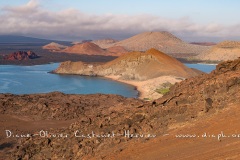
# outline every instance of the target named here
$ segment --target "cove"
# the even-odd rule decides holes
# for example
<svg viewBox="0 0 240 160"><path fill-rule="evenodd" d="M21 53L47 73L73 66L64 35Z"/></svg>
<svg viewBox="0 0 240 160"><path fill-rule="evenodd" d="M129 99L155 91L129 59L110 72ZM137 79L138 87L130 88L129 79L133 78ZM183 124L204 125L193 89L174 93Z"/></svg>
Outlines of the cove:
<svg viewBox="0 0 240 160"><path fill-rule="evenodd" d="M116 94L121 95L125 97L129 97L138 98L138 92L135 87L127 84L111 80L106 78L100 77L91 77L75 75L61 75L48 73L58 67L59 63L54 63L52 64L39 65L31 66L4 65L0 65L0 93L24 94L45 93L57 91L69 94L94 94L98 93L109 94Z"/></svg>

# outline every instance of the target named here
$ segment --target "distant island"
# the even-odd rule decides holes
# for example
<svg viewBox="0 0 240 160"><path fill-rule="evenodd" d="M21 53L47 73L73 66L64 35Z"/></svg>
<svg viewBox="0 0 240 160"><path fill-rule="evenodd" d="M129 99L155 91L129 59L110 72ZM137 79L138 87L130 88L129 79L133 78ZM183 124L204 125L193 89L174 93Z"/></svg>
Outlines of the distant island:
<svg viewBox="0 0 240 160"><path fill-rule="evenodd" d="M29 60L39 58L39 56L33 52L31 51L25 51L27 52L23 51L18 51L13 53L12 53L8 55L3 56L2 58L3 60L16 61Z"/></svg>
<svg viewBox="0 0 240 160"><path fill-rule="evenodd" d="M210 50L195 57L196 59L204 61L220 61L233 60L238 58L239 56L240 58L240 42L236 41L224 41L220 43L219 43L211 48Z"/></svg>

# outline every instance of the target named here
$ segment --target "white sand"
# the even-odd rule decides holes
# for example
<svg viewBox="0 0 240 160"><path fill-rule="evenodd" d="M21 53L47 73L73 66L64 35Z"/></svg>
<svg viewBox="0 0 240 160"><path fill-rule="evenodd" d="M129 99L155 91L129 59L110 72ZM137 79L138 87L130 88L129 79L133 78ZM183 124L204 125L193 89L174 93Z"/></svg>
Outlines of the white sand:
<svg viewBox="0 0 240 160"><path fill-rule="evenodd" d="M105 76L106 78L110 78L110 79L125 83L135 86L140 93L140 94L139 98L141 99L148 98L152 100L162 97L162 95L154 91L158 88L164 83L168 82L172 84L176 84L174 83L182 81L181 80L180 78L172 76L163 76L152 79L151 79L144 81L125 80L123 80L119 79L119 76Z"/></svg>

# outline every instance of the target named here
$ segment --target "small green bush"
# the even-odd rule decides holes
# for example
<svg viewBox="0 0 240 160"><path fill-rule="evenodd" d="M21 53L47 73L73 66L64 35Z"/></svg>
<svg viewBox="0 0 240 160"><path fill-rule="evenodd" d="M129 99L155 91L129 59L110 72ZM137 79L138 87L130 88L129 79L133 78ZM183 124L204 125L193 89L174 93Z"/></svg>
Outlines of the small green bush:
<svg viewBox="0 0 240 160"><path fill-rule="evenodd" d="M170 87L174 84L172 84L168 82L164 83L160 86L160 87L155 90L155 92L156 92L163 95L169 92L170 91Z"/></svg>
<svg viewBox="0 0 240 160"><path fill-rule="evenodd" d="M148 98L143 98L144 101L150 101L152 99Z"/></svg>
<svg viewBox="0 0 240 160"><path fill-rule="evenodd" d="M171 90L168 88L163 88L159 89L154 90L158 93L163 95L169 92Z"/></svg>

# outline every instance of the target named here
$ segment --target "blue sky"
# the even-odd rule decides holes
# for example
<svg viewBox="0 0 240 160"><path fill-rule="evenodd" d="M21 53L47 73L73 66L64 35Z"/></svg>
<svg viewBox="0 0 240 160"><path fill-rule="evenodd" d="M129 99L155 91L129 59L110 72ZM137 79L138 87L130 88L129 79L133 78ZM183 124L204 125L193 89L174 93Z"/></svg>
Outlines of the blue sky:
<svg viewBox="0 0 240 160"><path fill-rule="evenodd" d="M169 31L179 36L191 41L206 40L210 37L215 37L214 40L227 38L228 39L235 39L239 36L240 32L239 30L240 20L238 16L240 12L239 8L240 4L240 0L122 0L120 1L106 0L32 0L9 0L5 1L0 2L1 9L5 12L0 12L2 17L15 18L15 19L8 23L18 22L16 18L24 18L17 16L16 12L24 13L32 7L38 10L39 14L36 14L37 23L41 24L45 23L43 15L47 15L46 19L51 19L56 21L62 17L72 17L77 14L84 19L93 18L94 21L83 22L80 17L79 22L74 25L79 25L83 28L78 30L74 28L71 29L72 32L78 31L83 33L78 36L86 39L88 36L86 33L91 31L97 35L95 38L101 38L105 36L112 36L109 34L104 34L108 28L113 35L113 38L119 38L119 39L136 34L139 32L153 30L165 30L169 28ZM64 37L63 33L59 36L54 30L52 37L59 38ZM105 25L101 24L98 28L99 23L98 21L103 21L110 24ZM55 28L62 33L61 24ZM65 22L64 25L67 26L73 25L72 22ZM81 24L89 24L89 30ZM134 27L141 25L141 27L134 31ZM26 6L24 11L18 8ZM28 34L25 30L24 32L20 32L20 34ZM235 33L231 33L234 29L238 29ZM29 5L28 9L26 5L30 3L35 5ZM71 34L65 37L67 38L71 38ZM94 38L93 34L89 36L89 38ZM14 28L11 33L17 32ZM28 16L23 20L27 22ZM121 25L123 23L130 23L127 25ZM73 38L74 39L78 38L75 34ZM106 20L110 16L111 21ZM151 22L148 28L148 20ZM33 36L33 30L29 34ZM115 27L119 25L118 31ZM15 17L11 12L16 13ZM145 17L141 21L141 16ZM52 20L49 24L53 23L56 25ZM122 32L122 37L118 35ZM51 36L50 31L47 35ZM49 16L50 13L54 16ZM102 30L102 36L100 33ZM43 33L42 36L46 36ZM140 23L145 23L144 25ZM37 31L42 31L38 29Z"/></svg>

